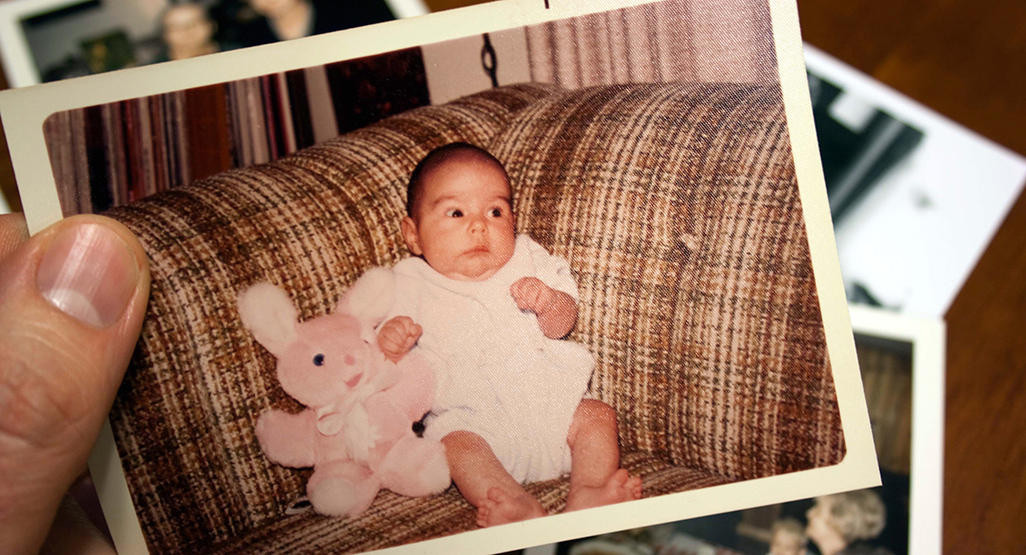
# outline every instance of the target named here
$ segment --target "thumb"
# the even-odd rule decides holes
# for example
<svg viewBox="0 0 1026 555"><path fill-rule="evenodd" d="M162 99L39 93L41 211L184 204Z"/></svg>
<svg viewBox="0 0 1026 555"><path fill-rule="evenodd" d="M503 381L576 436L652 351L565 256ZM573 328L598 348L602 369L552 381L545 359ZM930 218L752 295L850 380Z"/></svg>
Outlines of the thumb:
<svg viewBox="0 0 1026 555"><path fill-rule="evenodd" d="M0 261L0 553L34 552L40 547L64 493L84 468L87 457L109 410L139 334L149 290L149 270L140 244L122 224L100 216L77 216L59 222L28 239Z"/></svg>

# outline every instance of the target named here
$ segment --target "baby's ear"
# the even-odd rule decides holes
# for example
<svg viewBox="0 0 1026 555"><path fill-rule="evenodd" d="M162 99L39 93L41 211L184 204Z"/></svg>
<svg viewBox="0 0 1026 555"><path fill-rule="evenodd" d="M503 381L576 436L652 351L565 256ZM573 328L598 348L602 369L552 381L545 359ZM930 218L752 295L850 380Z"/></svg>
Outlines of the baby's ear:
<svg viewBox="0 0 1026 555"><path fill-rule="evenodd" d="M409 216L405 216L401 222L401 230L405 243L412 254L419 256L423 254L419 239L419 233L417 229L416 222Z"/></svg>
<svg viewBox="0 0 1026 555"><path fill-rule="evenodd" d="M239 293L238 301L239 314L244 326L252 332L257 341L273 354L280 358L287 347L298 339L296 329L298 313L291 300L283 290L267 282L260 282Z"/></svg>
<svg viewBox="0 0 1026 555"><path fill-rule="evenodd" d="M374 337L374 328L383 321L394 304L395 284L395 278L392 271L377 267L368 270L355 282L339 301L337 311L348 313L357 318L364 330L364 338Z"/></svg>

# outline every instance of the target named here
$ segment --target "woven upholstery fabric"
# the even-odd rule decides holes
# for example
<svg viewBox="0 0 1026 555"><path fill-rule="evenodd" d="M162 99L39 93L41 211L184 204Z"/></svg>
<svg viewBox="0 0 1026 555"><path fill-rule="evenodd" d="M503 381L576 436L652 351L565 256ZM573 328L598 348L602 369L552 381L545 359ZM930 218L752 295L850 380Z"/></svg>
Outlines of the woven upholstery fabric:
<svg viewBox="0 0 1026 555"><path fill-rule="evenodd" d="M838 416L781 99L777 87L670 84L594 88L550 97L529 107L491 144L495 154L506 163L517 190L518 227L571 262L581 289L580 316L574 336L589 345L598 362L591 393L615 407L621 419L621 442L626 450L641 449L691 468L701 468L738 481L831 464L843 455Z"/></svg>
<svg viewBox="0 0 1026 555"><path fill-rule="evenodd" d="M488 147L506 164L514 184L519 228L570 261L581 285L580 319L573 336L590 347L599 363L590 390L618 409L624 466L642 476L649 496L837 463L844 449L778 92L775 88L668 84L620 86L565 92L541 85L520 85L491 90L444 105L412 110L271 164L228 172L111 212L139 235L151 260L153 286L143 336L110 417L139 517L152 552L359 551L424 539L474 528L473 510L453 488L441 495L415 500L383 492L368 511L356 519L334 519L308 514L284 517L284 509L303 494L308 473L271 464L261 453L253 432L257 416L269 408L301 410L277 385L273 359L241 325L234 302L239 289L265 279L287 290L304 320L329 312L345 290L367 267L390 264L407 254L399 232L408 174L429 149L458 139ZM561 509L568 483L563 479L528 486L551 511Z"/></svg>
<svg viewBox="0 0 1026 555"><path fill-rule="evenodd" d="M235 542L218 546L219 552L247 554L257 552L294 553L356 552L421 541L477 528L473 509L453 487L444 494L425 499L406 498L387 491L380 493L371 508L358 519L348 520L325 518L312 513L285 517L256 530ZM622 463L643 477L647 495L656 495L728 483L721 477L672 465L662 459L641 453L626 453ZM559 511L564 507L570 481L562 479L528 484L526 490L538 498L548 511Z"/></svg>

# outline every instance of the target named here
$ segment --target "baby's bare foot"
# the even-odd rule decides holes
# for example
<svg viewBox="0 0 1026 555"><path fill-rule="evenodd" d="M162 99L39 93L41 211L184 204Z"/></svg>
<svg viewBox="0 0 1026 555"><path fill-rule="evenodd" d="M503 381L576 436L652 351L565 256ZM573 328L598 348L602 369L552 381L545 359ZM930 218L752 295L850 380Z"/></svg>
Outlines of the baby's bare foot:
<svg viewBox="0 0 1026 555"><path fill-rule="evenodd" d="M614 473L605 484L596 487L580 486L572 489L568 496L565 511L571 511L640 499L642 494L642 486L640 477L630 475L626 470L621 468Z"/></svg>
<svg viewBox="0 0 1026 555"><path fill-rule="evenodd" d="M478 508L477 523L480 527L486 527L545 516L546 512L539 502L527 493L515 496L497 487L493 487L487 492L487 497Z"/></svg>

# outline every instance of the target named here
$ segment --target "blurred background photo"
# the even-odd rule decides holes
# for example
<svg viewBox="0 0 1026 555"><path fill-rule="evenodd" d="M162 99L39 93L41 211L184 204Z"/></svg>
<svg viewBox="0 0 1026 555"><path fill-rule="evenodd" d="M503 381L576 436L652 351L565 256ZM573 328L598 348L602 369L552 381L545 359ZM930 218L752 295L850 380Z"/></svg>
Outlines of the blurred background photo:
<svg viewBox="0 0 1026 555"><path fill-rule="evenodd" d="M0 3L0 48L4 55L3 64L10 84L17 87L161 62L352 28L427 13L428 9L420 0L361 0L357 2L330 0L8 0Z"/></svg>

